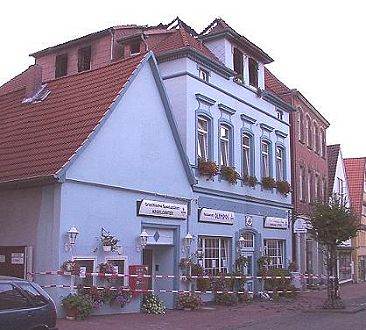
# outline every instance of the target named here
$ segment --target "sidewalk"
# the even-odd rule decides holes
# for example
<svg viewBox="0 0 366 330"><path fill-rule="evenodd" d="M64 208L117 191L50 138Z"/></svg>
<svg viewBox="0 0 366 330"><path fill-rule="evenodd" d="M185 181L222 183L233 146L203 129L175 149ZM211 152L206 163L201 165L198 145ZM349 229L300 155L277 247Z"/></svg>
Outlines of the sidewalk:
<svg viewBox="0 0 366 330"><path fill-rule="evenodd" d="M181 311L175 310L169 311L164 315L149 315L140 313L130 314L123 314L108 316L93 316L84 321L70 321L62 319L57 322L59 330L73 329L78 330L109 329L127 329L142 330L151 329L168 330L172 329L176 330L215 329L230 330L250 324L254 324L259 321L270 320L274 320L278 321L279 318L300 313L308 309L320 308L326 297L326 290L320 291L310 291L301 293L294 299L282 299L278 302L268 301L270 302L255 301L248 304L241 304L231 307L213 305L196 311ZM345 301L347 305L358 303L366 302L366 283L359 284L346 284L341 287L341 296Z"/></svg>

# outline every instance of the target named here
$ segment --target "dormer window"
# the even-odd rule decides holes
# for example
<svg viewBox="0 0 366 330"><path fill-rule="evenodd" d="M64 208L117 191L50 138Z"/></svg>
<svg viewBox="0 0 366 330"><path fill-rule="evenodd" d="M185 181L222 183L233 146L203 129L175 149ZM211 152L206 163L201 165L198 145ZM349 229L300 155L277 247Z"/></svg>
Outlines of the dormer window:
<svg viewBox="0 0 366 330"><path fill-rule="evenodd" d="M55 78L58 78L67 75L68 61L68 55L66 54L56 55L55 68Z"/></svg>
<svg viewBox="0 0 366 330"><path fill-rule="evenodd" d="M136 55L140 53L140 42L138 39L137 41L131 42L129 46L130 46L130 54L132 55Z"/></svg>
<svg viewBox="0 0 366 330"><path fill-rule="evenodd" d="M233 58L234 70L236 72L237 76L237 78L243 81L243 53L239 50L236 48L234 48Z"/></svg>
<svg viewBox="0 0 366 330"><path fill-rule="evenodd" d="M254 59L250 58L249 58L248 62L249 70L249 85L254 87L258 88L258 64Z"/></svg>
<svg viewBox="0 0 366 330"><path fill-rule="evenodd" d="M80 48L78 51L78 72L86 71L91 69L91 46L87 46L89 47Z"/></svg>
<svg viewBox="0 0 366 330"><path fill-rule="evenodd" d="M283 111L277 109L276 111L277 115L277 118L282 121L284 117Z"/></svg>

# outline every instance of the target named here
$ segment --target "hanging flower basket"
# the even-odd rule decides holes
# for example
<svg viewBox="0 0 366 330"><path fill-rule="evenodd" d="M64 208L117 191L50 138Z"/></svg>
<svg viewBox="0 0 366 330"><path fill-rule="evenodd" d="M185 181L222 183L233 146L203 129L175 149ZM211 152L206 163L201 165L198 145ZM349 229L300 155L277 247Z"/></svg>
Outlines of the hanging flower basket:
<svg viewBox="0 0 366 330"><path fill-rule="evenodd" d="M61 270L62 270L65 272L69 272L73 275L76 275L80 273L80 267L75 261L71 260L65 260L61 266Z"/></svg>
<svg viewBox="0 0 366 330"><path fill-rule="evenodd" d="M243 178L244 184L245 184L251 187L255 187L255 186L257 182L257 178L255 176L245 175Z"/></svg>
<svg viewBox="0 0 366 330"><path fill-rule="evenodd" d="M274 178L270 177L263 177L262 180L262 185L264 189L272 189L276 187L276 180L275 182Z"/></svg>
<svg viewBox="0 0 366 330"><path fill-rule="evenodd" d="M114 251L117 249L117 245L119 241L116 237L108 232L103 228L102 229L101 236L100 238L103 250L103 251L107 252Z"/></svg>
<svg viewBox="0 0 366 330"><path fill-rule="evenodd" d="M289 183L286 181L277 181L276 183L276 187L279 192L284 195L287 196L290 191L291 191L291 187Z"/></svg>
<svg viewBox="0 0 366 330"><path fill-rule="evenodd" d="M235 184L240 177L240 175L239 173L235 171L235 168L228 166L221 166L220 172L222 177L226 180L230 182L231 184Z"/></svg>
<svg viewBox="0 0 366 330"><path fill-rule="evenodd" d="M218 166L214 161L206 160L208 161L200 160L199 159L198 166L198 170L201 175L205 175L210 177L208 178L210 178L218 174L219 171Z"/></svg>

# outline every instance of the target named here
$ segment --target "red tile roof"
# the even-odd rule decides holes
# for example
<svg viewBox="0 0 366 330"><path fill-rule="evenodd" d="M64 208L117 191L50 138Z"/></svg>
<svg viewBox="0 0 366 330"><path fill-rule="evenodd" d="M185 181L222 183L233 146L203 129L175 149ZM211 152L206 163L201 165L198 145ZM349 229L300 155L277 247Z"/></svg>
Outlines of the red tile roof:
<svg viewBox="0 0 366 330"><path fill-rule="evenodd" d="M50 91L49 96L42 102L30 104L23 104L25 88L20 89L8 94L0 96L0 182L54 176L68 161L90 136L108 111L110 107L142 60L144 56L137 56L94 70L61 78L48 82L47 86Z"/></svg>
<svg viewBox="0 0 366 330"><path fill-rule="evenodd" d="M329 192L329 196L333 196L333 189L337 164L338 157L340 150L340 144L336 144L334 145L328 145L327 148L328 169L328 176L329 188L328 186Z"/></svg>
<svg viewBox="0 0 366 330"><path fill-rule="evenodd" d="M345 166L347 178L348 186L350 197L351 207L355 215L360 218L362 214L363 193L364 185L364 176L365 172L366 158L365 157L361 158L352 158L344 159Z"/></svg>
<svg viewBox="0 0 366 330"><path fill-rule="evenodd" d="M265 69L265 89L266 89L278 95L291 92L291 90L271 72L266 68Z"/></svg>
<svg viewBox="0 0 366 330"><path fill-rule="evenodd" d="M191 48L197 51L206 56L210 59L219 62L218 58L199 40L190 34L183 28L178 28L174 33L166 35L168 37L151 49L159 56L162 53L174 50L187 48Z"/></svg>

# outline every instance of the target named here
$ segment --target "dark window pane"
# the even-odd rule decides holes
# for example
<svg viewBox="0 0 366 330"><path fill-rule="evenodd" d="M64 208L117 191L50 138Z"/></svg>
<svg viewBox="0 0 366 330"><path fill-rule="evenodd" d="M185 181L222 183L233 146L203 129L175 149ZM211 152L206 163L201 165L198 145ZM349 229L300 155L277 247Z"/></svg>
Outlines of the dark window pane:
<svg viewBox="0 0 366 330"><path fill-rule="evenodd" d="M0 310L15 309L24 309L22 308L32 307L30 303L26 297L22 295L20 291L16 288L9 284L0 284Z"/></svg>
<svg viewBox="0 0 366 330"><path fill-rule="evenodd" d="M46 298L41 295L30 283L20 283L19 285L31 298L33 304L37 306L42 306L46 304L47 304L47 302Z"/></svg>

